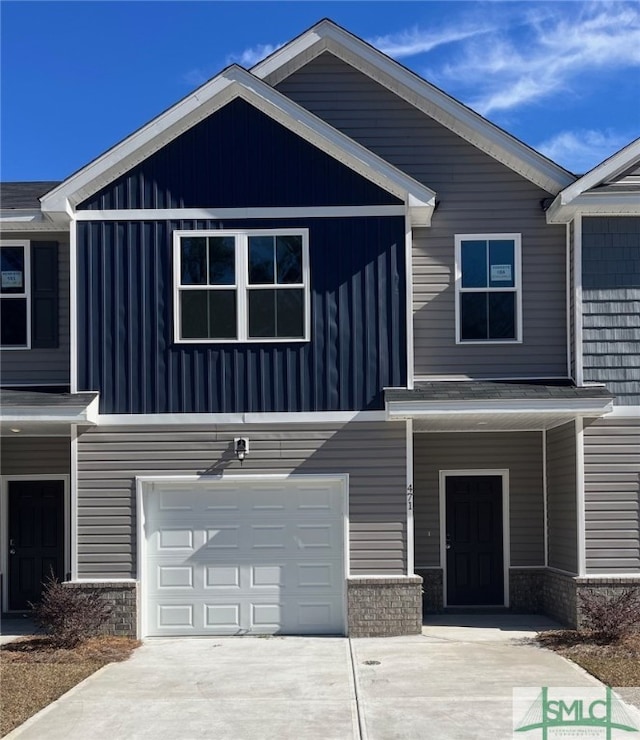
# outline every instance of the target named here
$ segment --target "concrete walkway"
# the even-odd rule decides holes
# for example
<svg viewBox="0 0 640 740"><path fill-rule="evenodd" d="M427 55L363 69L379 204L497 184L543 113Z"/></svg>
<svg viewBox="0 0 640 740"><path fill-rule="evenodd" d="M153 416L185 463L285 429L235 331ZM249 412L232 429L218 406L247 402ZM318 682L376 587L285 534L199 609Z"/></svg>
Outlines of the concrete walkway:
<svg viewBox="0 0 640 740"><path fill-rule="evenodd" d="M129 661L104 668L8 736L9 740L133 740L144 737L159 740L190 740L203 737L219 740L423 740L498 740L512 738L512 688L550 686L597 687L600 683L557 655L522 642L522 638L534 634L541 624L505 615L474 627L471 617L449 624L426 624L423 636L369 639L280 637L256 638L148 639ZM640 711L635 715L640 728Z"/></svg>

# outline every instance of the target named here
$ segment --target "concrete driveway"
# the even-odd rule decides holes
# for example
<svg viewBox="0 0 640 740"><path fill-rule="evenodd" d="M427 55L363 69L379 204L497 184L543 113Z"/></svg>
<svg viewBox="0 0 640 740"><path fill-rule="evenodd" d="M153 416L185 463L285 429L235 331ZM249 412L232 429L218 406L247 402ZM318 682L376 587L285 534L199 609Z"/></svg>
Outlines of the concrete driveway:
<svg viewBox="0 0 640 740"><path fill-rule="evenodd" d="M150 639L125 663L107 666L8 736L12 740L127 740L147 737L156 740L189 740L199 738L239 740L377 740L433 738L439 740L498 740L512 737L512 687L599 686L597 681L555 654L519 642L541 625L516 617L488 618L486 622L456 618L433 619L421 636L368 639L279 637L255 638Z"/></svg>

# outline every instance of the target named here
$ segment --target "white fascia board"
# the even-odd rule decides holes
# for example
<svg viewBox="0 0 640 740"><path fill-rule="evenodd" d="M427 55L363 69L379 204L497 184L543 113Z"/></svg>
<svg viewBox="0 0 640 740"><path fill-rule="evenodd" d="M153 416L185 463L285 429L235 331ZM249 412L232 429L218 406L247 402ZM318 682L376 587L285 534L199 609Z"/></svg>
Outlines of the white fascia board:
<svg viewBox="0 0 640 740"><path fill-rule="evenodd" d="M192 208L101 210L88 210L78 211L75 215L76 221L190 220L264 219L315 218L386 216L405 216L405 205L378 205L376 206L307 206L215 208Z"/></svg>
<svg viewBox="0 0 640 740"><path fill-rule="evenodd" d="M562 204L569 204L578 196L610 179L615 178L616 174L620 173L632 166L636 161L640 161L640 137L617 152L564 189L560 195Z"/></svg>
<svg viewBox="0 0 640 740"><path fill-rule="evenodd" d="M446 401L442 402L422 401L390 401L386 403L387 419L398 419L417 418L435 415L450 414L459 416L481 414L533 414L564 413L572 415L585 415L601 416L613 410L613 401L604 399L592 399L571 401L567 400L558 401L549 399L534 402L517 400L469 401Z"/></svg>
<svg viewBox="0 0 640 740"><path fill-rule="evenodd" d="M21 231L25 232L66 231L69 227L69 219L64 214L59 218L52 218L48 215L45 216L40 209L5 209L0 211L0 229L3 231Z"/></svg>
<svg viewBox="0 0 640 740"><path fill-rule="evenodd" d="M276 84L323 52L328 51L375 80L472 144L553 195L574 182L575 176L496 126L480 115L410 71L378 50L328 20L324 20L251 69L252 73L262 79L269 78L269 84Z"/></svg>
<svg viewBox="0 0 640 740"><path fill-rule="evenodd" d="M313 412L235 413L192 413L126 414L100 414L96 422L100 427L111 426L198 425L296 424L339 423L385 421L387 417L384 410L372 411Z"/></svg>
<svg viewBox="0 0 640 740"><path fill-rule="evenodd" d="M613 192L589 192L576 196L570 203L564 204L559 195L546 212L546 219L548 224L568 223L580 214L587 216L635 216L640 215L640 192Z"/></svg>
<svg viewBox="0 0 640 740"><path fill-rule="evenodd" d="M240 97L292 131L362 176L418 209L427 209L430 213L419 212L416 218L421 218L425 225L435 207L436 193L405 174L240 67L232 66L192 94L114 147L44 196L41 201L43 212L58 213L73 210L74 206L234 99Z"/></svg>
<svg viewBox="0 0 640 740"><path fill-rule="evenodd" d="M87 406L70 406L66 407L42 406L36 410L33 406L14 407L7 413L0 414L0 420L3 424L32 422L53 423L63 423L87 425L97 425L99 415L99 398L95 397Z"/></svg>

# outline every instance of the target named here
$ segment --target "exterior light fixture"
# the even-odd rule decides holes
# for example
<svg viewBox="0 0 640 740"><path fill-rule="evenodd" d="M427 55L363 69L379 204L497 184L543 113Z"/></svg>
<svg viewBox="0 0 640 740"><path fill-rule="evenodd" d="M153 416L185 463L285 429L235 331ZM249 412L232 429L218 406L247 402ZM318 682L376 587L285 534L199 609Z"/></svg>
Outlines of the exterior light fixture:
<svg viewBox="0 0 640 740"><path fill-rule="evenodd" d="M10 428L10 431L13 433L20 433L21 431L21 429L19 428Z"/></svg>
<svg viewBox="0 0 640 740"><path fill-rule="evenodd" d="M242 463L246 456L249 452L249 439L244 437L238 437L234 439L234 447L235 453L239 461Z"/></svg>

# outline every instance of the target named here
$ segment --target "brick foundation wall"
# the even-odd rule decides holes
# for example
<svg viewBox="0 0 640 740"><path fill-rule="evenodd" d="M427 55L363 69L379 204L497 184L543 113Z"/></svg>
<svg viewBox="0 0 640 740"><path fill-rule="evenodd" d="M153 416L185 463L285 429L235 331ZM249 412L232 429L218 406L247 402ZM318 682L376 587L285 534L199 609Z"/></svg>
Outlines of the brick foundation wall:
<svg viewBox="0 0 640 740"><path fill-rule="evenodd" d="M545 573L544 568L536 569L527 569L509 568L509 603L511 611L519 613L538 614L544 612L543 593Z"/></svg>
<svg viewBox="0 0 640 740"><path fill-rule="evenodd" d="M443 598L443 570L439 569L416 569L416 574L420 576L423 581L422 592L422 603L423 613L438 613L442 612L444 607Z"/></svg>
<svg viewBox="0 0 640 740"><path fill-rule="evenodd" d="M604 594L608 597L612 597L623 591L630 589L635 589L640 591L640 576L636 577L613 577L605 580L598 578L586 577L575 578L576 600L576 621L579 627L582 623L582 613L579 595L583 593L593 591Z"/></svg>
<svg viewBox="0 0 640 740"><path fill-rule="evenodd" d="M111 635L132 637L137 637L138 591L137 582L119 582L115 581L95 583L63 582L64 587L90 592L98 592L104 600L111 604L113 608L109 621L105 626L104 632Z"/></svg>
<svg viewBox="0 0 640 740"><path fill-rule="evenodd" d="M348 636L353 637L369 637L420 634L422 627L422 580L419 576L403 577L364 577L350 577L347 582L348 614Z"/></svg>
<svg viewBox="0 0 640 740"><path fill-rule="evenodd" d="M577 627L576 606L576 586L575 577L548 569L545 573L543 591L543 603L544 613L564 625L573 628Z"/></svg>

